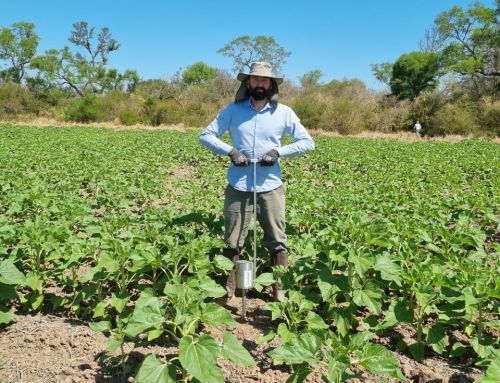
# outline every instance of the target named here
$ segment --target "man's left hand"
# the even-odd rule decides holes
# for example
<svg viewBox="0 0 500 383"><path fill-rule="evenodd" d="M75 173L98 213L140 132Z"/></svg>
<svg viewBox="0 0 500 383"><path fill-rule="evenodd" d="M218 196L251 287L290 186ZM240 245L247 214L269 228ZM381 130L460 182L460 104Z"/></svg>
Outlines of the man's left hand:
<svg viewBox="0 0 500 383"><path fill-rule="evenodd" d="M260 162L261 166L272 166L277 162L279 155L278 151L275 149L271 149L270 151L265 154L262 158Z"/></svg>

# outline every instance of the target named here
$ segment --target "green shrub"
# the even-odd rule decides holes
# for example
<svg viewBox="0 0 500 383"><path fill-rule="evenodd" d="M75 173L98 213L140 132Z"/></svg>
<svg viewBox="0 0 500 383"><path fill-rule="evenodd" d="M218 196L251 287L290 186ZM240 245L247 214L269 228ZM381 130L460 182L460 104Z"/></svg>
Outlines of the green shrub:
<svg viewBox="0 0 500 383"><path fill-rule="evenodd" d="M103 114L102 116L103 120L112 121L116 119L120 119L121 112L125 109L129 109L133 110L134 108L131 106L129 101L130 99L129 95L120 91L114 91L107 92L103 95L98 97L97 101Z"/></svg>
<svg viewBox="0 0 500 383"><path fill-rule="evenodd" d="M417 120L419 120L423 128L423 133L427 135L443 135L442 130L436 125L437 121L435 118L436 113L442 109L449 101L446 96L436 91L423 91L418 97L414 99L410 105L410 112L408 116L408 119L405 123L405 129L410 131Z"/></svg>
<svg viewBox="0 0 500 383"><path fill-rule="evenodd" d="M150 97L143 103L143 111L144 121L154 126L158 126L162 124L175 124L183 122L184 117L181 105L178 104L175 100L171 99L163 101Z"/></svg>
<svg viewBox="0 0 500 383"><path fill-rule="evenodd" d="M448 104L435 113L435 114L430 121L430 127L427 129L424 128L424 133L432 135L462 135L477 134L478 130L477 117L473 105L465 102L461 102L453 104Z"/></svg>
<svg viewBox="0 0 500 383"><path fill-rule="evenodd" d="M480 122L481 130L489 136L500 137L500 101L497 101L493 103L485 103L481 105Z"/></svg>
<svg viewBox="0 0 500 383"><path fill-rule="evenodd" d="M70 93L69 92L59 88L53 88L49 89L44 97L46 101L49 105L54 106L54 107L67 105L68 103L71 99L72 98Z"/></svg>
<svg viewBox="0 0 500 383"><path fill-rule="evenodd" d="M327 105L325 102L321 101L319 97L312 94L305 94L297 97L295 101L294 109L297 115L300 119L302 124L309 129L317 130L320 129L325 129L324 115Z"/></svg>
<svg viewBox="0 0 500 383"><path fill-rule="evenodd" d="M95 95L88 95L76 100L72 103L66 111L66 118L71 121L82 122L92 122L103 121L105 116L99 103Z"/></svg>
<svg viewBox="0 0 500 383"><path fill-rule="evenodd" d="M42 103L36 99L35 95L20 85L12 82L8 82L0 86L0 118L11 118L18 115L33 114L38 115L42 107Z"/></svg>
<svg viewBox="0 0 500 383"><path fill-rule="evenodd" d="M358 103L352 98L342 96L334 99L326 112L326 117L329 124L333 129L341 134L355 134L359 133L365 129L364 116L364 112Z"/></svg>
<svg viewBox="0 0 500 383"><path fill-rule="evenodd" d="M189 126L200 127L204 127L213 120L218 111L212 110L209 104L198 102L190 102L183 110L183 116L182 121L185 125Z"/></svg>
<svg viewBox="0 0 500 383"><path fill-rule="evenodd" d="M160 124L177 124L183 122L185 116L183 113L182 107L176 100L171 99L160 102L158 105L157 112L158 120Z"/></svg>
<svg viewBox="0 0 500 383"><path fill-rule="evenodd" d="M139 116L136 111L129 109L124 109L120 112L119 119L121 124L129 126L134 125L138 123L140 119Z"/></svg>
<svg viewBox="0 0 500 383"><path fill-rule="evenodd" d="M374 125L376 131L381 131L387 133L407 130L412 128L410 113L411 102L408 100L400 100L396 97L392 95L384 95L380 93L377 98L377 105L374 118Z"/></svg>

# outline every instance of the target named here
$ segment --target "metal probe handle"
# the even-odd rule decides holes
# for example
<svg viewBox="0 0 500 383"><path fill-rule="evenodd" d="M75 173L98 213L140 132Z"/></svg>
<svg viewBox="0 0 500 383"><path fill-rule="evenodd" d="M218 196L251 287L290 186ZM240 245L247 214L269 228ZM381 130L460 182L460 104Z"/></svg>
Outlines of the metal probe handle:
<svg viewBox="0 0 500 383"><path fill-rule="evenodd" d="M253 164L253 227L253 237L254 235L253 242L253 281L256 277L256 269L257 247L256 243L257 239L256 237L257 225L257 198L256 185L257 171L256 171L259 160L254 158L249 161Z"/></svg>

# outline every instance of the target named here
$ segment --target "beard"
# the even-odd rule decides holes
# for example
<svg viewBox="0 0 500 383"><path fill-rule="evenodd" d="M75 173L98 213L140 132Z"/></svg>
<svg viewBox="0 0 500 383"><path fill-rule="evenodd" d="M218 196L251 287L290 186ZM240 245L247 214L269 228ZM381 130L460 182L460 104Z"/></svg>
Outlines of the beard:
<svg viewBox="0 0 500 383"><path fill-rule="evenodd" d="M270 97L272 92L272 87L266 90L265 88L261 87L257 87L253 88L249 86L248 89L250 95L253 99L257 101L261 101Z"/></svg>

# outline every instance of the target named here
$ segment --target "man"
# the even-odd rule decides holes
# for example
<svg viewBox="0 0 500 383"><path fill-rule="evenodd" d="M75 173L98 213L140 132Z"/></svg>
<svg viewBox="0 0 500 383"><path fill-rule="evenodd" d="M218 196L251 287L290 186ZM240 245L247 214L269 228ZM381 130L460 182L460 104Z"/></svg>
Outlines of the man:
<svg viewBox="0 0 500 383"><path fill-rule="evenodd" d="M420 135L422 128L419 122L419 120L417 120L414 126L414 130L418 138L419 136L420 138Z"/></svg>
<svg viewBox="0 0 500 383"><path fill-rule="evenodd" d="M228 156L232 159L227 174L228 185L225 191L224 213L225 225L225 248L222 253L235 263L243 253L244 245L252 215L253 203L253 165L249 159L258 159L256 180L257 202L257 217L264 234L264 244L270 255L273 266L288 267L287 238L285 234L285 189L281 179L280 157L290 157L303 154L314 149L314 142L292 109L278 102L278 86L284 79L273 74L271 64L264 62L254 62L249 73L239 73L237 77L241 84L235 96L235 102L228 105L206 128L200 135L200 142L215 154ZM228 277L226 287L229 298L233 297L236 285L234 269ZM280 285L274 285L273 290L273 300L284 300L284 294ZM293 143L281 147L281 142L286 133L292 137ZM227 131L230 135L232 146L218 138Z"/></svg>

